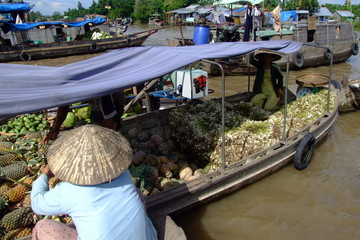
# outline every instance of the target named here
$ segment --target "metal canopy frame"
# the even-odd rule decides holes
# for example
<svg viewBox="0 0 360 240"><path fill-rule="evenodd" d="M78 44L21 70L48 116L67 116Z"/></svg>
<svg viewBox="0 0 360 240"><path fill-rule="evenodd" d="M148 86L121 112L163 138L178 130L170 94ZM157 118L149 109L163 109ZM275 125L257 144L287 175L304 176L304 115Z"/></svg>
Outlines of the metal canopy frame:
<svg viewBox="0 0 360 240"><path fill-rule="evenodd" d="M221 92L222 90L221 97L221 104L222 112L221 110L222 118L221 130L222 146L221 152L222 168L224 169L226 168L225 161L225 137L226 139L225 132L225 76L223 67L220 63L206 59L200 61L202 61L216 65L220 68L221 72ZM289 58L288 54L267 49L260 49L258 50L266 51L270 53L274 53L282 55L286 58L286 73L285 77L284 96L284 116L283 133L282 140L286 143L286 125L287 111L288 91L289 69L290 65ZM330 53L330 65L328 83L328 89L327 110L329 113L330 109L330 83L332 76L333 52L331 48L323 46L312 44L304 43L303 45L320 48L327 49ZM250 84L250 79L249 82Z"/></svg>

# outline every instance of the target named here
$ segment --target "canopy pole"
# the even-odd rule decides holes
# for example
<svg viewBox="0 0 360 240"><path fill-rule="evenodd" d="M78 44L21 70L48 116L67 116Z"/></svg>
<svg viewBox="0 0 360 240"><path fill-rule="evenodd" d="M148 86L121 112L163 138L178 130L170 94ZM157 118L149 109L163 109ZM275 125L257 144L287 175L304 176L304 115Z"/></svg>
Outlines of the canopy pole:
<svg viewBox="0 0 360 240"><path fill-rule="evenodd" d="M124 108L124 113L127 112L130 107L136 102L144 96L147 90L155 84L158 80L159 79L155 79L153 80L147 84L146 85L135 98L132 99Z"/></svg>
<svg viewBox="0 0 360 240"><path fill-rule="evenodd" d="M221 75L222 84L221 87L222 94L221 95L222 100L221 103L221 109L222 121L221 128L222 146L221 153L222 165L222 169L224 169L226 168L225 163L225 122L225 78L223 66L219 63L206 59L201 60L203 61L212 64L213 64L217 65L220 69L222 74Z"/></svg>
<svg viewBox="0 0 360 240"><path fill-rule="evenodd" d="M330 109L330 87L332 76L333 58L333 52L331 48L326 46L322 46L313 44L303 43L303 45L314 47L326 49L329 51L330 51L330 67L329 71L328 86L327 106L327 110L329 113Z"/></svg>

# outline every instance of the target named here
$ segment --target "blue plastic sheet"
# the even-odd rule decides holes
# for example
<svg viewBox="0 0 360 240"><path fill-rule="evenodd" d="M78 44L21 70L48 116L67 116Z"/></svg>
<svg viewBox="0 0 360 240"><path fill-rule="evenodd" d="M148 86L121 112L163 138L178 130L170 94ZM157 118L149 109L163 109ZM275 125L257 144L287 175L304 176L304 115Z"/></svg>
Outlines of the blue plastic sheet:
<svg viewBox="0 0 360 240"><path fill-rule="evenodd" d="M10 4L0 4L0 13L16 12L19 11L30 11L30 5L27 3L14 3Z"/></svg>
<svg viewBox="0 0 360 240"><path fill-rule="evenodd" d="M283 22L290 21L297 21L297 14L295 10L291 11L284 11L280 12L281 21ZM273 18L270 18L270 23L273 23ZM271 17L271 13L267 14L266 15L266 16Z"/></svg>
<svg viewBox="0 0 360 240"><path fill-rule="evenodd" d="M53 22L46 22L26 23L19 24L11 23L6 23L2 28L6 34L4 29L14 31L22 31L31 29L36 27L43 26L49 26L47 27L54 26L60 26L64 27L66 25L69 27L80 27L87 24L91 23L94 25L98 25L103 23L107 20L101 17L96 17L95 19L91 19L83 21L73 22L65 22L61 21Z"/></svg>
<svg viewBox="0 0 360 240"><path fill-rule="evenodd" d="M113 93L117 91L141 84L165 75L201 59L227 58L247 54L261 48L274 50L285 53L297 52L301 47L303 43L286 40L278 40L276 41L238 42L224 42L191 46L178 47L156 46L136 47L124 48L111 51L93 58L60 67L53 67L29 65L7 64L0 64L0 119L14 116L19 114L28 113L91 99Z"/></svg>

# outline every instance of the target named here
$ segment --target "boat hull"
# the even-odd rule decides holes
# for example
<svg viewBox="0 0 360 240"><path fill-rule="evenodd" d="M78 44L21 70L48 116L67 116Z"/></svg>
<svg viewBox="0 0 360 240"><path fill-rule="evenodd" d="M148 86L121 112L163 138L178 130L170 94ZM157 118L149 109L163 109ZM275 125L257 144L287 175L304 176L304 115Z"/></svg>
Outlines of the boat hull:
<svg viewBox="0 0 360 240"><path fill-rule="evenodd" d="M352 24L350 23L318 23L316 26L316 30L309 30L307 23L295 22L296 23L286 22L289 24L296 24L295 30L289 31L284 30L284 34L280 34L274 31L270 31L270 33L259 34L262 41L281 40L279 39L297 41L305 44L300 51L288 55L289 57L289 68L295 70L326 65L330 65L330 59L329 50L322 48L317 48L307 45L314 45L327 47L331 49L333 53L333 63L339 63L344 62L352 56L357 54L357 51L354 51L354 44L357 44L358 40L356 34L354 34ZM229 59L218 60L223 66L225 75L235 75L252 74L256 73L256 68L249 64L246 55L241 58ZM203 64L203 69L212 75L221 75L221 70L215 65L207 63ZM287 64L287 59L284 57L277 62L282 70L286 70ZM337 36L336 29L341 28L341 34ZM300 54L299 58L296 54Z"/></svg>
<svg viewBox="0 0 360 240"><path fill-rule="evenodd" d="M176 215L194 207L225 196L265 177L289 164L294 158L298 145L305 135L310 132L314 135L316 140L315 144L319 143L331 130L335 123L338 116L338 111L336 106L336 110L330 113L326 113L307 127L293 136L266 149L228 166L224 169L220 169L186 183L170 188L154 195L146 197L146 204L149 217L153 219L157 229L161 229L162 225L156 225L160 222L155 219L162 219L167 215ZM126 132L129 128L136 127L145 130L162 126L163 135L169 135L166 126L168 125L167 118L170 109L160 111L131 117L123 121L122 131ZM160 232L160 239L165 234Z"/></svg>
<svg viewBox="0 0 360 240"><path fill-rule="evenodd" d="M0 48L0 62L23 61L36 60L40 59L62 57L74 55L87 54L103 52L108 50L122 48L126 47L141 46L146 40L149 36L156 32L154 30L140 33L106 39L90 40L84 40L64 42L59 42L44 44L26 45L22 46L4 47Z"/></svg>

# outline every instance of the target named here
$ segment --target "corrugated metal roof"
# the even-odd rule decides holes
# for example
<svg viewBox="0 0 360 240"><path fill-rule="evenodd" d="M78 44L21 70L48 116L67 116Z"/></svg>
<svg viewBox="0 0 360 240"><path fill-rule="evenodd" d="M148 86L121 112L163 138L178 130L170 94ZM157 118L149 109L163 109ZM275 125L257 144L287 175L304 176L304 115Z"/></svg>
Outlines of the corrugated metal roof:
<svg viewBox="0 0 360 240"><path fill-rule="evenodd" d="M354 17L354 14L349 11L341 10L335 12L337 13L342 17Z"/></svg>
<svg viewBox="0 0 360 240"><path fill-rule="evenodd" d="M296 13L299 14L309 14L309 10L296 10Z"/></svg>
<svg viewBox="0 0 360 240"><path fill-rule="evenodd" d="M329 17L333 15L327 7L321 7L319 10L319 12L315 12L314 15L317 16L327 16Z"/></svg>
<svg viewBox="0 0 360 240"><path fill-rule="evenodd" d="M187 14L195 12L195 9L181 8L182 9L177 9L169 12L171 12L181 14Z"/></svg>

